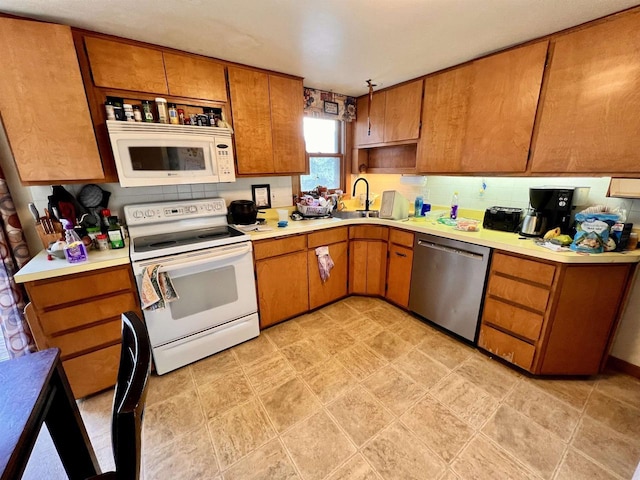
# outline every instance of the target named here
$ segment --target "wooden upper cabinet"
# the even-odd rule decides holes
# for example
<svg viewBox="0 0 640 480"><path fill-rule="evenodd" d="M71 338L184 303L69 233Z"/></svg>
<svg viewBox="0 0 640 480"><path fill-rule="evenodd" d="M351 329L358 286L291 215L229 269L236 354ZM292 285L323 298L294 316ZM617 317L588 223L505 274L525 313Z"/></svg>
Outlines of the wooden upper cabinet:
<svg viewBox="0 0 640 480"><path fill-rule="evenodd" d="M409 83L386 91L384 121L384 142L389 142L418 139L420 134L420 118L423 90L423 79Z"/></svg>
<svg viewBox="0 0 640 480"><path fill-rule="evenodd" d="M77 180L99 180L105 178L93 128L70 27L16 19L0 18L0 50L6 67L0 77L0 112L21 181L26 184L37 183L67 182Z"/></svg>
<svg viewBox="0 0 640 480"><path fill-rule="evenodd" d="M357 117L355 129L356 135L355 145L360 146L372 144L382 143L384 139L384 125L386 102L386 92L378 92L373 94L371 101L371 108L369 111L369 97L365 96L357 99ZM369 128L369 120L370 122L370 131Z"/></svg>
<svg viewBox="0 0 640 480"><path fill-rule="evenodd" d="M599 24L579 30L557 38L552 46L552 55L541 106L532 155L532 173L621 173L640 172L639 154L640 148L640 74L640 11L636 10L616 16Z"/></svg>
<svg viewBox="0 0 640 480"><path fill-rule="evenodd" d="M269 98L269 79L267 74L262 72L240 68L228 67L229 87L232 109L238 174L254 174L274 171L273 147L271 129L271 116Z"/></svg>
<svg viewBox="0 0 640 480"><path fill-rule="evenodd" d="M229 67L228 73L236 146L237 170L240 175L295 173L306 172L303 129L303 88L301 79L280 76L243 68Z"/></svg>
<svg viewBox="0 0 640 480"><path fill-rule="evenodd" d="M303 84L301 79L295 79L273 75L269 75L269 87L271 106L272 133L274 166L274 173L296 173L305 172L306 168L303 123Z"/></svg>
<svg viewBox="0 0 640 480"><path fill-rule="evenodd" d="M95 37L85 36L85 46L89 59L94 85L100 87L163 94L169 93L166 81L162 51Z"/></svg>
<svg viewBox="0 0 640 480"><path fill-rule="evenodd" d="M543 41L490 56L430 77L426 78L423 111L423 132L418 144L417 161L417 170L421 172L496 172L525 172L548 46L548 41Z"/></svg>
<svg viewBox="0 0 640 480"><path fill-rule="evenodd" d="M194 56L164 52L163 55L169 94L173 96L195 98L227 102L227 96L224 64Z"/></svg>

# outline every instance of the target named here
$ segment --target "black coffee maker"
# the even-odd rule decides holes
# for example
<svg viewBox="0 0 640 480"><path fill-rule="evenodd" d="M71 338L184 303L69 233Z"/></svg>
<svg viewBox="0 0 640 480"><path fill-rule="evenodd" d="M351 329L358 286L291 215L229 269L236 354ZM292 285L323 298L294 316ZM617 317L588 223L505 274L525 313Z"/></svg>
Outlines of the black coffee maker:
<svg viewBox="0 0 640 480"><path fill-rule="evenodd" d="M531 207L524 217L520 233L524 236L535 237L544 235L548 230L560 227L562 234L569 233L571 226L571 218L574 192L574 188L542 187L532 187L529 189L530 203Z"/></svg>

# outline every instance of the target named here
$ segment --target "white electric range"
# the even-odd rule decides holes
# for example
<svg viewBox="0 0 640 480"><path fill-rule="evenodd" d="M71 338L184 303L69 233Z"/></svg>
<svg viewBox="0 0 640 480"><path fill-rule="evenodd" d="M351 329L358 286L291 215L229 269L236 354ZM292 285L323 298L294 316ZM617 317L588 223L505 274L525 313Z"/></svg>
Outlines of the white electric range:
<svg viewBox="0 0 640 480"><path fill-rule="evenodd" d="M149 266L160 265L159 271L168 273L179 298L160 309L143 311L150 338L157 374L163 374L260 335L251 242L249 235L227 224L227 208L223 198L214 198L133 205L125 206L124 213L130 235L130 256L139 291L144 270Z"/></svg>

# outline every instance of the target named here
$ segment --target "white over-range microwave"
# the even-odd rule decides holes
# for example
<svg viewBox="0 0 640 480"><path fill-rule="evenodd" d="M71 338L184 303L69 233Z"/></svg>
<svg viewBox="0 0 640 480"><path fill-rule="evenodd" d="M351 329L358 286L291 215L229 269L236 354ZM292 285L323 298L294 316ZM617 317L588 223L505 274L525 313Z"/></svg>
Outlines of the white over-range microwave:
<svg viewBox="0 0 640 480"><path fill-rule="evenodd" d="M107 120L107 126L120 183L124 187L152 186L205 183L235 182L235 175L233 148L230 130L225 128L116 121Z"/></svg>

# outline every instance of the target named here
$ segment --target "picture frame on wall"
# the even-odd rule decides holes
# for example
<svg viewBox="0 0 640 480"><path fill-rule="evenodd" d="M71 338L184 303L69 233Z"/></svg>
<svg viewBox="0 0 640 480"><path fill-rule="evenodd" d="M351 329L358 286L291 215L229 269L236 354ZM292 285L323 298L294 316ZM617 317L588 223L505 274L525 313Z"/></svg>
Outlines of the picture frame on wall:
<svg viewBox="0 0 640 480"><path fill-rule="evenodd" d="M326 101L325 99L323 106L324 112L325 113L333 115L338 115L339 111L338 104L337 102Z"/></svg>
<svg viewBox="0 0 640 480"><path fill-rule="evenodd" d="M252 185L252 198L254 202L258 208L271 208L270 184L262 184L260 185Z"/></svg>

